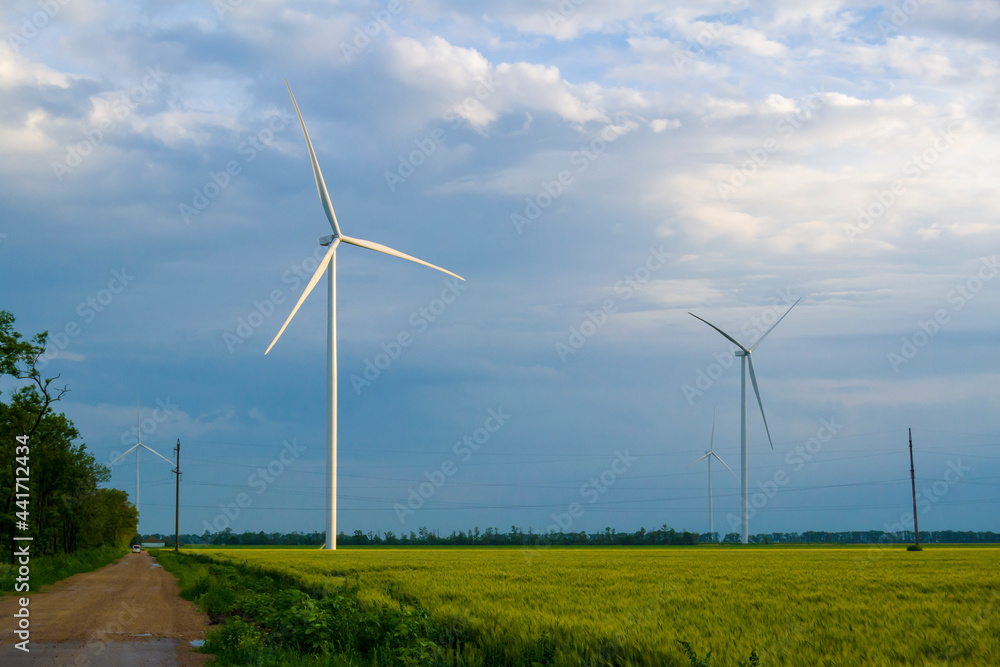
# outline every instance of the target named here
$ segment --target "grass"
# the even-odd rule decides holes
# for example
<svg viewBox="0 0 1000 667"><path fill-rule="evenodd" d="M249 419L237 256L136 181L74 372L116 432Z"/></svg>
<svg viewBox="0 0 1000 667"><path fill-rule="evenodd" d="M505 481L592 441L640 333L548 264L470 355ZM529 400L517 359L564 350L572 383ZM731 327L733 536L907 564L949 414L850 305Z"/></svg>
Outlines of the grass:
<svg viewBox="0 0 1000 667"><path fill-rule="evenodd" d="M210 632L202 650L216 655L218 665L340 666L349 667L403 665L416 667L437 664L436 655L448 653L439 643L444 637L444 629L422 609L403 610L360 604L355 591L345 586L333 591L302 590L295 578L285 573L217 563L196 554L178 554L161 551L155 555L163 567L177 575L184 598L195 601L219 626Z"/></svg>
<svg viewBox="0 0 1000 667"><path fill-rule="evenodd" d="M289 585L319 595L349 591L361 609L400 613L425 612L449 637L439 645L452 647L454 664L477 665L543 664L590 665L713 665L717 667L749 664L754 650L761 665L979 665L995 663L1000 650L1000 548L933 548L918 554L896 547L813 548L773 546L753 549L683 548L356 548L333 553L317 550L198 550L199 555L249 571L280 574Z"/></svg>
<svg viewBox="0 0 1000 667"><path fill-rule="evenodd" d="M30 562L30 592L37 592L44 586L50 585L73 575L99 569L119 559L127 553L128 549L105 546L89 549L81 550L69 555L62 554L39 557L32 556ZM0 567L0 595L14 593L19 567L3 563Z"/></svg>

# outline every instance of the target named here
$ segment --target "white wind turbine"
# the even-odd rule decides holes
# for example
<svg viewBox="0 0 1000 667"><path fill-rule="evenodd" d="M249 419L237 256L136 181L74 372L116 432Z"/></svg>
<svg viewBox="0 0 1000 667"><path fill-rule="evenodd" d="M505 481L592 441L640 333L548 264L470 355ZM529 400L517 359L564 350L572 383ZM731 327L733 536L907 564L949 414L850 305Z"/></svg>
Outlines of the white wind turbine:
<svg viewBox="0 0 1000 667"><path fill-rule="evenodd" d="M111 466L135 450L136 458L136 467L135 474L136 478L135 507L139 512L139 449L143 448L160 457L173 467L174 463L146 445L141 442L141 427L139 413L139 406L137 400L137 443L108 464Z"/></svg>
<svg viewBox="0 0 1000 667"><path fill-rule="evenodd" d="M747 442L746 387L747 368L749 367L750 376L771 448L773 447L763 408L751 358L751 354L767 336L801 300L801 298L789 307L788 311L771 326L751 348L747 348L728 334L709 322L689 312L695 318L707 324L739 348L734 354L742 359L741 396L741 507L742 527L741 540L743 544L747 544L749 533L748 528L749 514L748 491Z"/></svg>
<svg viewBox="0 0 1000 667"><path fill-rule="evenodd" d="M326 549L336 550L337 423L337 382L336 329L336 248L342 242L412 261L446 273L462 280L461 276L442 268L380 244L345 236L341 232L307 129L296 101L286 79L286 85L294 105L306 140L319 197L334 234L321 237L319 243L329 248L293 309L265 353L269 352L278 340L308 295L328 268L328 309L329 313L327 345L328 364L327 369L327 472L328 476L326 528Z"/></svg>
<svg viewBox="0 0 1000 667"><path fill-rule="evenodd" d="M712 488L711 465L712 457L716 458L728 470L733 474L734 478L737 478L736 474L714 451L715 412L713 409L713 419L710 440L710 449L701 457L688 466L689 468L704 459L708 458L708 487L709 509L709 531L710 539L714 538L714 528L713 519L714 515L713 508Z"/></svg>

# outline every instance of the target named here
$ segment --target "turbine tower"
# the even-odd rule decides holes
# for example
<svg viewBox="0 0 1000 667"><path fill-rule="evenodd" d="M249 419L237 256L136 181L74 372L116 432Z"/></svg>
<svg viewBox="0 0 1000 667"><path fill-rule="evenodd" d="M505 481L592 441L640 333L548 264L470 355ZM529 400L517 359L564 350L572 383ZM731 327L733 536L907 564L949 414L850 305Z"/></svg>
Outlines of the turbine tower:
<svg viewBox="0 0 1000 667"><path fill-rule="evenodd" d="M688 466L689 468L704 459L708 458L708 487L709 509L709 531L710 539L714 539L714 525L713 520L714 514L713 509L711 465L712 457L716 458L719 462L729 470L736 480L738 479L735 473L714 451L715 410L713 410L713 419L710 440L710 449L701 457Z"/></svg>
<svg viewBox="0 0 1000 667"><path fill-rule="evenodd" d="M137 443L125 452L109 463L109 467L114 465L115 463L134 451L136 455L136 462L135 475L136 479L135 506L138 513L139 507L139 448L143 448L160 457L173 467L174 463L167 459L151 448L141 442L141 429L138 399L137 400Z"/></svg>
<svg viewBox="0 0 1000 667"><path fill-rule="evenodd" d="M337 420L337 371L336 336L336 249L341 242L379 252L421 264L464 280L460 275L380 244L342 235L307 129L296 101L286 79L286 85L297 113L305 137L320 201L333 233L319 239L319 244L330 247L285 322L265 352L265 356L276 343L302 304L324 273L328 268L328 308L329 312L327 346L327 467L328 483L326 503L326 549L336 550Z"/></svg>
<svg viewBox="0 0 1000 667"><path fill-rule="evenodd" d="M695 318L705 323L739 348L735 353L736 357L741 357L742 366L741 387L741 509L742 525L741 540L743 544L747 544L749 533L748 527L749 515L748 487L747 446L746 382L748 366L753 387L761 413L768 439L773 450L773 445L767 424L752 361L751 354L769 334L801 300L800 298L769 328L751 348L746 347L731 336L706 320L689 312Z"/></svg>

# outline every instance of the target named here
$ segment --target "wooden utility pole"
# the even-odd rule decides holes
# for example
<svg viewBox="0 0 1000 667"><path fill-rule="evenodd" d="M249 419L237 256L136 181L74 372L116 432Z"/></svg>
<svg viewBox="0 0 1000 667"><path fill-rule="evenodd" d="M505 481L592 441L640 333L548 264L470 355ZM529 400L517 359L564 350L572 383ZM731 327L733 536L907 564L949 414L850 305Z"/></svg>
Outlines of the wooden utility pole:
<svg viewBox="0 0 1000 667"><path fill-rule="evenodd" d="M912 437L912 429L908 429L909 441L909 449L911 468L911 484L913 504L913 514L915 541L915 547L919 549L919 538L915 482L915 478L913 460Z"/></svg>
<svg viewBox="0 0 1000 667"><path fill-rule="evenodd" d="M176 468L174 472L176 476L175 495L175 546L174 551L178 553L179 547L179 484L181 475L179 462L180 450L180 441L178 437L175 453L176 451Z"/></svg>

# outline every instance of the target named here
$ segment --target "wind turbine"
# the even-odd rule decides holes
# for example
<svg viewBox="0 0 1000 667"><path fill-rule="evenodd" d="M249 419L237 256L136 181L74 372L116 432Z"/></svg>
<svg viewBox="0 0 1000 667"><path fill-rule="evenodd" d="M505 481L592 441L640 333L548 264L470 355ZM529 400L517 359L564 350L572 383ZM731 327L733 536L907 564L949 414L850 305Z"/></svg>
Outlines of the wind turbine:
<svg viewBox="0 0 1000 667"><path fill-rule="evenodd" d="M139 448L143 448L160 457L173 467L175 463L167 459L151 448L141 442L141 429L138 399L137 402L137 443L125 452L109 463L109 467L135 450L136 456L136 481L135 506L138 513L139 507Z"/></svg>
<svg viewBox="0 0 1000 667"><path fill-rule="evenodd" d="M736 474L714 451L715 410L713 410L713 419L710 440L710 449L701 457L687 467L690 467L704 459L708 458L708 487L709 509L709 531L710 539L714 539L713 510L711 471L711 465L712 457L716 458L728 470L733 474L734 478L737 478Z"/></svg>
<svg viewBox="0 0 1000 667"><path fill-rule="evenodd" d="M761 337L750 349L746 347L731 336L709 322L689 312L692 316L708 325L739 348L734 354L742 359L741 396L741 505L742 527L741 542L747 545L749 533L748 529L749 513L748 490L747 444L746 384L747 370L748 366L753 387L762 416L769 442L773 450L773 444L769 433L751 358L751 354L767 336L787 315L801 300L801 296Z"/></svg>
<svg viewBox="0 0 1000 667"><path fill-rule="evenodd" d="M336 330L336 249L341 242L405 259L443 272L462 280L461 276L442 268L380 244L342 235L307 129L296 101L286 79L286 85L296 110L305 137L320 201L333 232L319 239L320 244L329 248L290 314L266 351L265 356L276 343L304 301L328 267L328 309L329 313L327 345L327 471L328 477L325 549L336 550L336 493L337 471L337 381Z"/></svg>

